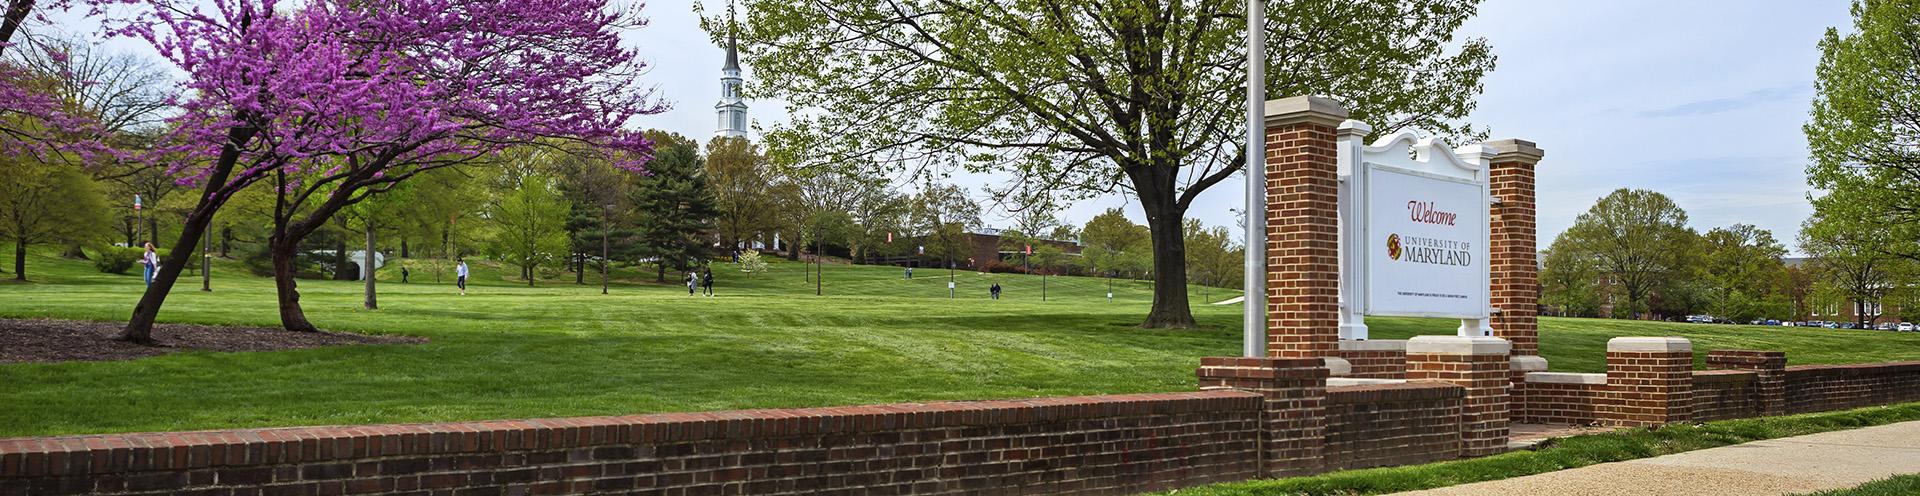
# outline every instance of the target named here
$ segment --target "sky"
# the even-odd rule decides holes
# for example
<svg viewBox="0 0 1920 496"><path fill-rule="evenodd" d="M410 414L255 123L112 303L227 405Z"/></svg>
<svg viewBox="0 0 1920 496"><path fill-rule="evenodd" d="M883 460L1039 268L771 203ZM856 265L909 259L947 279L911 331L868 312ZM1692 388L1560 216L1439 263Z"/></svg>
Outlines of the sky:
<svg viewBox="0 0 1920 496"><path fill-rule="evenodd" d="M1818 41L1827 28L1850 24L1846 1L1651 1L1488 0L1460 32L1461 37L1486 37L1499 59L1468 122L1489 128L1491 138L1517 138L1536 142L1547 154L1537 168L1540 242L1543 248L1599 198L1620 187L1651 189L1673 197L1699 231L1740 223L1757 224L1793 250L1799 223L1811 213L1803 171L1808 157L1802 128L1811 102ZM692 136L711 136L723 53L696 25L691 2L660 1L646 6L654 22L640 37L654 42L641 48L659 65L651 75L676 105L654 125ZM1242 183L1237 179L1211 187L1188 214L1210 225L1236 226L1233 209L1243 204ZM1079 224L1110 207L1123 207L1137 223L1145 220L1134 201L1117 195L1075 204L1062 217ZM786 116L781 102L754 101L749 115L762 127L778 123ZM975 191L996 177L961 177ZM999 228L1012 224L1003 215L988 214L984 220Z"/></svg>
<svg viewBox="0 0 1920 496"><path fill-rule="evenodd" d="M1701 231L1737 223L1753 224L1770 231L1792 250L1799 223L1811 213L1803 171L1808 157L1801 128L1810 105L1819 39L1828 27L1846 27L1850 22L1845 0L1793 1L1487 0L1458 35L1487 38L1499 59L1468 122L1489 128L1492 139L1517 138L1536 142L1547 154L1537 168L1539 243L1544 248L1597 199L1620 187L1651 189L1672 197L1689 214L1691 226ZM645 117L635 124L672 131L703 140L713 134L723 52L698 25L694 0L655 0L642 9L651 24L626 36L652 66L644 76L674 107L664 114ZM1235 227L1234 209L1244 204L1239 178L1217 184L1197 200L1188 215L1209 225ZM1145 220L1136 203L1119 194L1075 203L1061 215L1076 225L1107 209L1121 206L1137 223ZM782 101L750 101L749 117L762 129L783 122L788 111ZM1000 177L963 174L955 179L984 201L980 188ZM1011 226L1004 213L990 210L983 218L992 227ZM724 12L725 2L705 0L710 12ZM128 42L114 42L115 48L143 49Z"/></svg>

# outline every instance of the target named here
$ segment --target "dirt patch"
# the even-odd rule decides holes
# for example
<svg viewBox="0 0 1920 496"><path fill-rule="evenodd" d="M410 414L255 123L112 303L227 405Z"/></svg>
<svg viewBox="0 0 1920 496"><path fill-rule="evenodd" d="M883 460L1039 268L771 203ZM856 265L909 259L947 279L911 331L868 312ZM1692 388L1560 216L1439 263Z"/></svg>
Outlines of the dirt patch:
<svg viewBox="0 0 1920 496"><path fill-rule="evenodd" d="M209 326L177 324L156 324L152 334L160 346L143 346L111 339L123 328L124 323L44 319L0 319L0 363L129 360L191 350L226 352L266 351L367 344L417 344L426 342L425 337L375 336L328 332L306 333L266 328Z"/></svg>

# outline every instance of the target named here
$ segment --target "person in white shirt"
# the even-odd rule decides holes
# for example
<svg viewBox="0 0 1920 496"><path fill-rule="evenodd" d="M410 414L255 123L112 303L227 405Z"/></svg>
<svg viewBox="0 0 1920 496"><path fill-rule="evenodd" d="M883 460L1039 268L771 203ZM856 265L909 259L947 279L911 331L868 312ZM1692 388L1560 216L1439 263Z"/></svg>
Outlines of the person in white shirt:
<svg viewBox="0 0 1920 496"><path fill-rule="evenodd" d="M464 262L464 258L459 258L456 268L457 281L456 282L460 295L466 295L465 289L469 271L468 265Z"/></svg>
<svg viewBox="0 0 1920 496"><path fill-rule="evenodd" d="M159 267L159 262L155 248L151 242L145 244L145 249L141 259L141 263L144 268L144 280L146 285L150 287Z"/></svg>

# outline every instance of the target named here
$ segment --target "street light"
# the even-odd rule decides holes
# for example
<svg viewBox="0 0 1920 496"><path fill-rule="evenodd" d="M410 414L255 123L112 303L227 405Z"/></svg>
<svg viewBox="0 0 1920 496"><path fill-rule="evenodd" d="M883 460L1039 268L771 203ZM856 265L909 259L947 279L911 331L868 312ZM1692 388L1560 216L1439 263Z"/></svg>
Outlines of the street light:
<svg viewBox="0 0 1920 496"><path fill-rule="evenodd" d="M610 219L610 213L614 205L609 203L603 205L603 215L602 232L603 250L601 263L602 267L602 295L608 294L608 280L610 260L609 255Z"/></svg>

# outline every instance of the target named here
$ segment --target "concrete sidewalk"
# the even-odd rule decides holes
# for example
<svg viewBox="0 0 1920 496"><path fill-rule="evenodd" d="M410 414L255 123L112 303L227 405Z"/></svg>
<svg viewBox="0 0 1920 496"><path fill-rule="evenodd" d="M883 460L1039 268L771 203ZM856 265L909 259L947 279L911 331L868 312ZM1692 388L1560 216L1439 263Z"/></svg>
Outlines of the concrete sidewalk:
<svg viewBox="0 0 1920 496"><path fill-rule="evenodd" d="M1527 495L1531 496L1578 495L1781 495L1850 487L1899 474L1920 473L1920 421L1786 438L1695 451L1631 461L1603 464L1523 477L1398 494L1409 495Z"/></svg>

